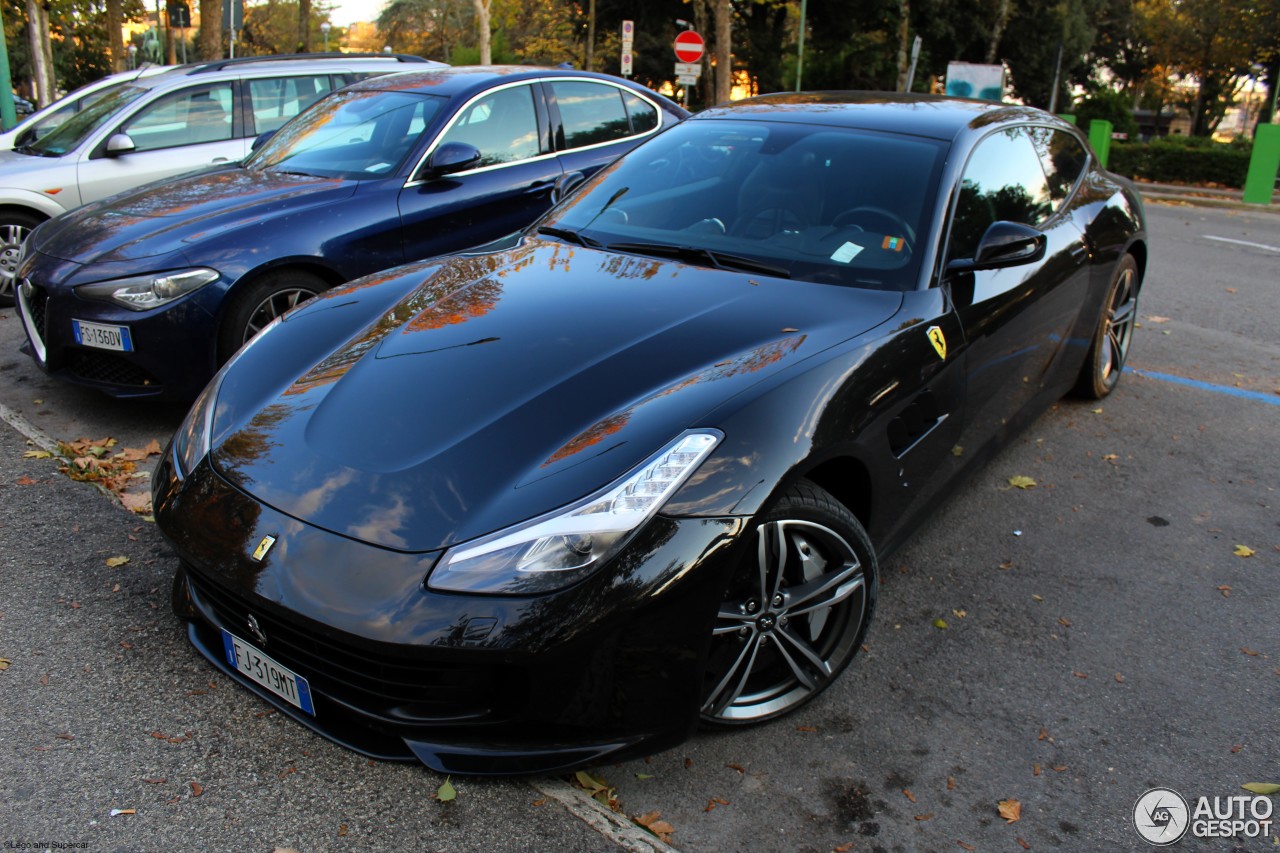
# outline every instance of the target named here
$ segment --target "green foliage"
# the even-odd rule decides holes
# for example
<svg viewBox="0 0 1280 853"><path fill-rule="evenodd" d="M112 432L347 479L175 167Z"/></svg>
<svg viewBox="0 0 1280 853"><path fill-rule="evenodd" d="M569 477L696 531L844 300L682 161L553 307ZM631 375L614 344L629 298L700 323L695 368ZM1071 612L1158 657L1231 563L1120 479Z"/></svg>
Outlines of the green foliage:
<svg viewBox="0 0 1280 853"><path fill-rule="evenodd" d="M268 0L246 5L243 27L237 40L237 55L256 55L287 54L296 52L298 43L298 26L299 4L296 0ZM331 5L312 1L309 25L312 49L317 53L323 50L324 39L320 24L327 20ZM330 49L337 49L337 38L335 32L330 34Z"/></svg>
<svg viewBox="0 0 1280 853"><path fill-rule="evenodd" d="M1111 170L1128 177L1157 182L1192 184L1213 184L1238 188L1242 187L1247 173L1252 146L1248 143L1224 144L1198 140L1193 142L1184 137L1170 137L1146 143L1127 143L1116 141L1111 148L1109 166Z"/></svg>
<svg viewBox="0 0 1280 853"><path fill-rule="evenodd" d="M1131 139L1137 134L1137 125L1133 115L1131 98L1123 93L1107 88L1102 88L1091 93L1073 107L1073 111L1077 118L1077 126L1087 129L1093 120L1105 120L1111 122L1114 132L1127 134Z"/></svg>
<svg viewBox="0 0 1280 853"><path fill-rule="evenodd" d="M110 73L109 42L105 4L94 0L47 0L44 4L48 12L55 83L60 90L69 91ZM6 39L12 79L16 86L32 77L27 8L25 0L3 0L4 31ZM146 7L141 0L123 0L124 20L142 21L146 14Z"/></svg>

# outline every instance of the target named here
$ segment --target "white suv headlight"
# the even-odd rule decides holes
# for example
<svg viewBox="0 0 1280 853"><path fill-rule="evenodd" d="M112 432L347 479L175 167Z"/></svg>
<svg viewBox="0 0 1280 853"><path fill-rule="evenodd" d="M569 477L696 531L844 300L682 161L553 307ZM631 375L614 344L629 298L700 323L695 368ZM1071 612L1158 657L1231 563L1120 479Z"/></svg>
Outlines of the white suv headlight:
<svg viewBox="0 0 1280 853"><path fill-rule="evenodd" d="M144 311L159 307L218 279L219 273L206 267L187 270L150 274L79 286L74 289L78 296L101 301L110 301L136 311Z"/></svg>
<svg viewBox="0 0 1280 853"><path fill-rule="evenodd" d="M684 434L620 480L585 499L560 510L450 549L429 576L428 587L438 590L495 594L537 594L564 587L584 577L620 550L629 539L692 474L721 439L719 432L697 431Z"/></svg>

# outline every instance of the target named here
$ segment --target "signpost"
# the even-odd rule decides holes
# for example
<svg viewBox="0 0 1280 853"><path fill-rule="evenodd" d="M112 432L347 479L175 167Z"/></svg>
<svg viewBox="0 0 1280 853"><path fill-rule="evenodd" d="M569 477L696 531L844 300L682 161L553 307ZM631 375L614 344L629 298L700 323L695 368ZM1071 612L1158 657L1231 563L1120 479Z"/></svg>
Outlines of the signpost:
<svg viewBox="0 0 1280 853"><path fill-rule="evenodd" d="M626 78L630 78L633 73L633 57L632 48L634 36L634 21L625 19L622 23L621 56L621 75Z"/></svg>

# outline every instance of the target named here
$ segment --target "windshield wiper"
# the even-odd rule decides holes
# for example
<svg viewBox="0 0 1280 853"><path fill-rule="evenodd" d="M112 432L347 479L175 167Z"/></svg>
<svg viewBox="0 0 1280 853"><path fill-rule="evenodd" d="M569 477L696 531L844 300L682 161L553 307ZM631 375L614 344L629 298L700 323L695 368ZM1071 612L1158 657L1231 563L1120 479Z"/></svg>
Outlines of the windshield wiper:
<svg viewBox="0 0 1280 853"><path fill-rule="evenodd" d="M791 279L790 271L785 268L754 259L699 247L655 243L633 242L620 242L607 245L608 250L621 252L654 255L693 262L706 264L718 269L755 272L781 278Z"/></svg>
<svg viewBox="0 0 1280 853"><path fill-rule="evenodd" d="M583 235L578 231L554 226L541 226L536 229L537 234L559 238L576 244L592 248L602 248L603 244L598 241Z"/></svg>
<svg viewBox="0 0 1280 853"><path fill-rule="evenodd" d="M36 149L33 145L29 144L15 147L11 149L17 153L32 156L39 156L44 157L59 156L50 152Z"/></svg>

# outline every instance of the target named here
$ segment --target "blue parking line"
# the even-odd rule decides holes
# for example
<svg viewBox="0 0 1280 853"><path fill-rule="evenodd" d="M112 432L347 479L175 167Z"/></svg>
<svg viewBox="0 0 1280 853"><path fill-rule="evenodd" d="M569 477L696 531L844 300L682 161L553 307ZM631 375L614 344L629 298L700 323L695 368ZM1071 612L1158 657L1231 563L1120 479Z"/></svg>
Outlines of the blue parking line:
<svg viewBox="0 0 1280 853"><path fill-rule="evenodd" d="M1271 405L1280 406L1280 395L1270 394L1196 380L1164 373L1126 366L1124 370L1138 376L1155 379L1198 389L1261 402Z"/></svg>

